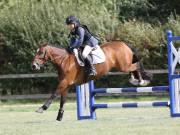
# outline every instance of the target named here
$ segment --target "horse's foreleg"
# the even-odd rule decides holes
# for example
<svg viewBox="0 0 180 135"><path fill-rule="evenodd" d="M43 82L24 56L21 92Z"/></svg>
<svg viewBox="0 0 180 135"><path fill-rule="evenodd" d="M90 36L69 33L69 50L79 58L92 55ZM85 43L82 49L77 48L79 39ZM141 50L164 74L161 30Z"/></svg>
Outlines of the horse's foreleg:
<svg viewBox="0 0 180 135"><path fill-rule="evenodd" d="M69 87L68 88L69 85L67 80L65 79L63 80L61 80L57 88L58 89L61 96L60 101L60 107L57 118L56 120L61 121L63 117L64 109L64 107L63 109L66 100L67 92L67 91Z"/></svg>
<svg viewBox="0 0 180 135"><path fill-rule="evenodd" d="M64 110L64 106L66 99L67 92L66 94L66 92L62 94L61 93L60 106L60 107L57 118L56 120L61 121L63 117Z"/></svg>
<svg viewBox="0 0 180 135"><path fill-rule="evenodd" d="M53 100L54 99L58 96L58 92L56 92L52 94L43 105L44 106L42 106L35 111L38 113L43 113L43 111L48 109Z"/></svg>

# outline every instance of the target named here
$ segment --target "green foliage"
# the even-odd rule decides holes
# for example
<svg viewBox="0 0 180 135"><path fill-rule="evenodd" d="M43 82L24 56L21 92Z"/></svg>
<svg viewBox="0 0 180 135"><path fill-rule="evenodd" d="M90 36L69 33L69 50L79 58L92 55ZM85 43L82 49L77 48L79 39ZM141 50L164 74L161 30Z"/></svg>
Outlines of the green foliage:
<svg viewBox="0 0 180 135"><path fill-rule="evenodd" d="M94 1L86 3L86 1L81 0L77 0L77 2L65 0L58 1L56 0L22 0L23 1L18 0L14 0L13 3L9 1L3 1L6 6L1 10L0 21L0 33L2 33L5 38L6 43L5 46L7 54L6 55L8 59L8 67L7 71L11 71L13 73L30 72L29 67L34 51L37 47L39 42L45 42L58 43L62 45L67 45L68 41L67 37L68 33L65 23L65 18L70 14L76 15L80 18L81 22L87 24L97 35L101 35L102 38L108 33L113 32L114 28L117 23L117 18L112 19L114 15L111 15L103 4L98 1ZM4 70L0 72L5 72Z"/></svg>
<svg viewBox="0 0 180 135"><path fill-rule="evenodd" d="M176 13L179 14L180 14L179 6L178 6L180 1L178 0L169 0L163 1L159 0L153 1L155 0L116 0L116 8L119 13L119 18L121 21L137 19L143 21L151 23L158 23L159 21L162 23L167 22L167 18L172 14L175 18L176 17Z"/></svg>

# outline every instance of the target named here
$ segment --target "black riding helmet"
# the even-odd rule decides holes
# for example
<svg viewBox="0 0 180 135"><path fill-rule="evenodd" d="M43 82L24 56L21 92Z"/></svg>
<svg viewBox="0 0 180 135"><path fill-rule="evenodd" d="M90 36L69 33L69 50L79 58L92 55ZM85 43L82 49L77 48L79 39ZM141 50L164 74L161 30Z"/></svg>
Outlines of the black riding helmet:
<svg viewBox="0 0 180 135"><path fill-rule="evenodd" d="M77 17L70 15L72 16L68 16L66 19L66 23L67 25L71 24L75 24L76 26L80 24L79 19Z"/></svg>

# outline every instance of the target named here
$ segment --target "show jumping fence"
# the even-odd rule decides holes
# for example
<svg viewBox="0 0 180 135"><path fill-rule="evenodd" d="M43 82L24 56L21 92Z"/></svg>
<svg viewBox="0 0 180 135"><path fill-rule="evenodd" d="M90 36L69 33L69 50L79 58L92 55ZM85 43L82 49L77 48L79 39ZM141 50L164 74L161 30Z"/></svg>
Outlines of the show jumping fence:
<svg viewBox="0 0 180 135"><path fill-rule="evenodd" d="M165 86L157 86L147 87L127 88L96 88L94 87L94 83L95 82L91 81L87 83L76 87L77 99L77 116L78 120L87 119L96 119L96 115L95 110L99 108L116 108L120 107L124 108L135 107L142 107L151 106L155 107L166 106L170 106L170 113L172 117L180 117L180 99L179 95L180 87L180 76L176 71L175 69L178 63L180 64L180 51L179 47L178 50L174 47L173 42L180 40L180 36L173 36L171 31L169 29L167 32L167 38L168 58L168 75L169 85ZM117 94L129 92L135 93L144 92L156 92L158 91L169 91L169 93L170 101L155 101L135 102L129 102L109 103L96 103L95 100L95 95L98 93L119 93Z"/></svg>

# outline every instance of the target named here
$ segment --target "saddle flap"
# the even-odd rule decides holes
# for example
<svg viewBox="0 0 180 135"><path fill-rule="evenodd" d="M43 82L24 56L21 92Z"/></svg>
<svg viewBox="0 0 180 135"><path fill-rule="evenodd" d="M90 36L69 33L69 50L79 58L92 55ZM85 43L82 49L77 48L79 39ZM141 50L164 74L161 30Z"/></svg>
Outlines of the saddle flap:
<svg viewBox="0 0 180 135"><path fill-rule="evenodd" d="M101 48L98 46L97 48L90 53L88 57L91 57L91 64L96 64L105 62L105 55ZM84 62L85 62L82 56L82 51L80 50L82 49L78 50L75 52L74 53L77 61L80 66L84 66Z"/></svg>

